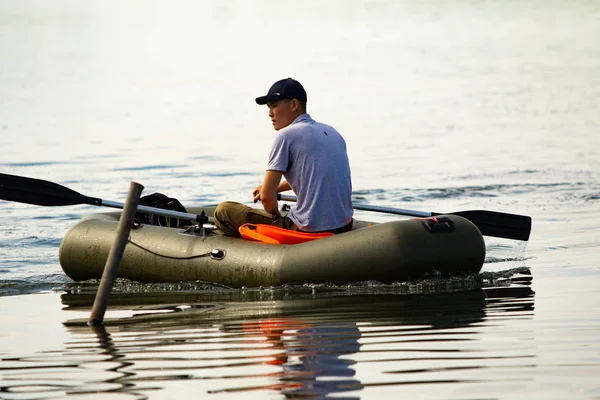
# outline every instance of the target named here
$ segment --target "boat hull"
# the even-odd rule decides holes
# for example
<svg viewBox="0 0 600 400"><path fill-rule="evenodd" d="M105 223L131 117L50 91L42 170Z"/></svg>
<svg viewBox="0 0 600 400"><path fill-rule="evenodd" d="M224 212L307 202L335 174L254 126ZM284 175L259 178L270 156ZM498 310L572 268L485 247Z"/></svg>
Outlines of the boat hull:
<svg viewBox="0 0 600 400"><path fill-rule="evenodd" d="M338 235L296 245L273 245L213 234L206 236L185 233L178 229L147 225L132 230L118 273L120 277L144 283L198 281L215 283L232 287L278 286L284 284L329 283L340 284L373 280L386 283L411 280L435 273L450 275L479 272L485 257L485 244L480 232L471 222L461 217L448 215L453 224L453 231L434 232L426 227L422 220L401 220L372 225L362 222L355 222L355 227L364 227ZM93 214L83 219L70 229L62 240L59 252L60 263L65 273L75 281L101 278L108 254L114 240L120 212ZM199 209L189 211L197 213Z"/></svg>

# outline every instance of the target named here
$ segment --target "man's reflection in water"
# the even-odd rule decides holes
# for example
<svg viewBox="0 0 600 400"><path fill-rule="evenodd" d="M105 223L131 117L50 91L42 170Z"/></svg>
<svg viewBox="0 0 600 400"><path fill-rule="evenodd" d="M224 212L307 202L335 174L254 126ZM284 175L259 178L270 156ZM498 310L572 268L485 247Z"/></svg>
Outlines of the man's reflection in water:
<svg viewBox="0 0 600 400"><path fill-rule="evenodd" d="M357 362L344 356L358 352L360 348L359 340L360 332L356 324L352 322L345 322L325 324L309 324L297 319L281 318L275 318L252 322L246 322L243 326L246 333L252 336L259 335L274 348L282 351L272 355L267 364L278 365L282 366L281 383L268 387L282 392L287 397L325 397L329 394L362 389L362 385L355 377L356 371L351 367Z"/></svg>

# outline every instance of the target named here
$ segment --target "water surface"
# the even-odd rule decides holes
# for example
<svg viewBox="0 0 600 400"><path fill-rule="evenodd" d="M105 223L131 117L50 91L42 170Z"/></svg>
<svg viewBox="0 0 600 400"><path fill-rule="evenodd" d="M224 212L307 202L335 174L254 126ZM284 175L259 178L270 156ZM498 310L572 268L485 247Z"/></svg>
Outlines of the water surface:
<svg viewBox="0 0 600 400"><path fill-rule="evenodd" d="M316 119L333 125L346 137L352 170L355 202L426 211L485 209L530 215L535 222L528 244L486 237L487 253L481 276L453 280L383 285L373 282L340 287L249 288L245 293L193 283L157 286L118 281L104 330L93 331L80 323L86 319L97 283L74 284L61 272L57 252L62 237L81 217L100 210L90 206L42 207L0 201L0 398L100 397L115 398L182 398L201 395L214 398L289 397L482 399L487 398L600 398L600 330L598 246L600 239L600 147L598 101L600 97L600 6L593 0L497 2L338 1L293 3L260 1L178 2L117 1L26 0L0 3L0 172L54 181L89 196L123 202L131 179L144 184L146 194L159 191L179 199L185 205L213 204L226 199L251 203L250 193L261 180L273 134L266 110L253 103L275 80L292 75L307 87L309 112ZM382 222L402 217L358 211L355 217Z"/></svg>

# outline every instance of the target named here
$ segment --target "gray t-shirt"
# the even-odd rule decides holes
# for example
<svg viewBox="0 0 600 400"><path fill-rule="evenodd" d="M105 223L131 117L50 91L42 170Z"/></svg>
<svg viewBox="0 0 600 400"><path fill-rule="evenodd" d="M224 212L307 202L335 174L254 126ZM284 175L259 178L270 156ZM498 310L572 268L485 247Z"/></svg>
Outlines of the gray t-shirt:
<svg viewBox="0 0 600 400"><path fill-rule="evenodd" d="M351 197L352 190L351 175L345 142L342 136L332 127L315 121L307 114L301 114L291 124L277 132L268 161L267 170L282 171L285 178L297 196L297 202L288 213L288 217L303 231L313 232L336 229L345 226L352 220L353 212Z"/></svg>

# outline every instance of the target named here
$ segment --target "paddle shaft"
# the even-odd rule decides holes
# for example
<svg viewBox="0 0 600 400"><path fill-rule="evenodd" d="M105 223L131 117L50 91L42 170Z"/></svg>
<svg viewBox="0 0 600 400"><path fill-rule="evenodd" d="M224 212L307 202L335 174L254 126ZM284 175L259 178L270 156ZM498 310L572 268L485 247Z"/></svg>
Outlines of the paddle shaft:
<svg viewBox="0 0 600 400"><path fill-rule="evenodd" d="M480 231L482 235L517 240L525 241L529 240L531 229L531 217L527 216L483 210L462 211L449 213L442 213L410 210L404 209L376 206L364 204L353 204L353 208L358 210L371 211L416 217L425 218L440 215L458 215L472 222ZM297 198L294 196L278 194L278 200L296 202Z"/></svg>
<svg viewBox="0 0 600 400"><path fill-rule="evenodd" d="M357 210L371 211L378 212L394 214L424 218L433 216L434 214L430 212L409 210L397 208L385 207L370 205L357 204L353 204L353 208ZM296 202L297 198L294 196L278 194L278 199L285 201Z"/></svg>
<svg viewBox="0 0 600 400"><path fill-rule="evenodd" d="M122 203L83 195L71 189L53 182L37 179L0 173L0 199L10 201L43 206L50 206L85 205L104 206L114 208L123 209L125 205ZM213 222L213 219L205 216L145 206L137 205L137 211L152 214L194 221L200 223Z"/></svg>
<svg viewBox="0 0 600 400"><path fill-rule="evenodd" d="M209 222L213 222L213 218L200 215L193 214L151 207L139 205L137 205L137 211L152 214L182 219L195 221L200 223ZM114 208L121 209L125 208L123 203L107 200L101 200L99 205Z"/></svg>

